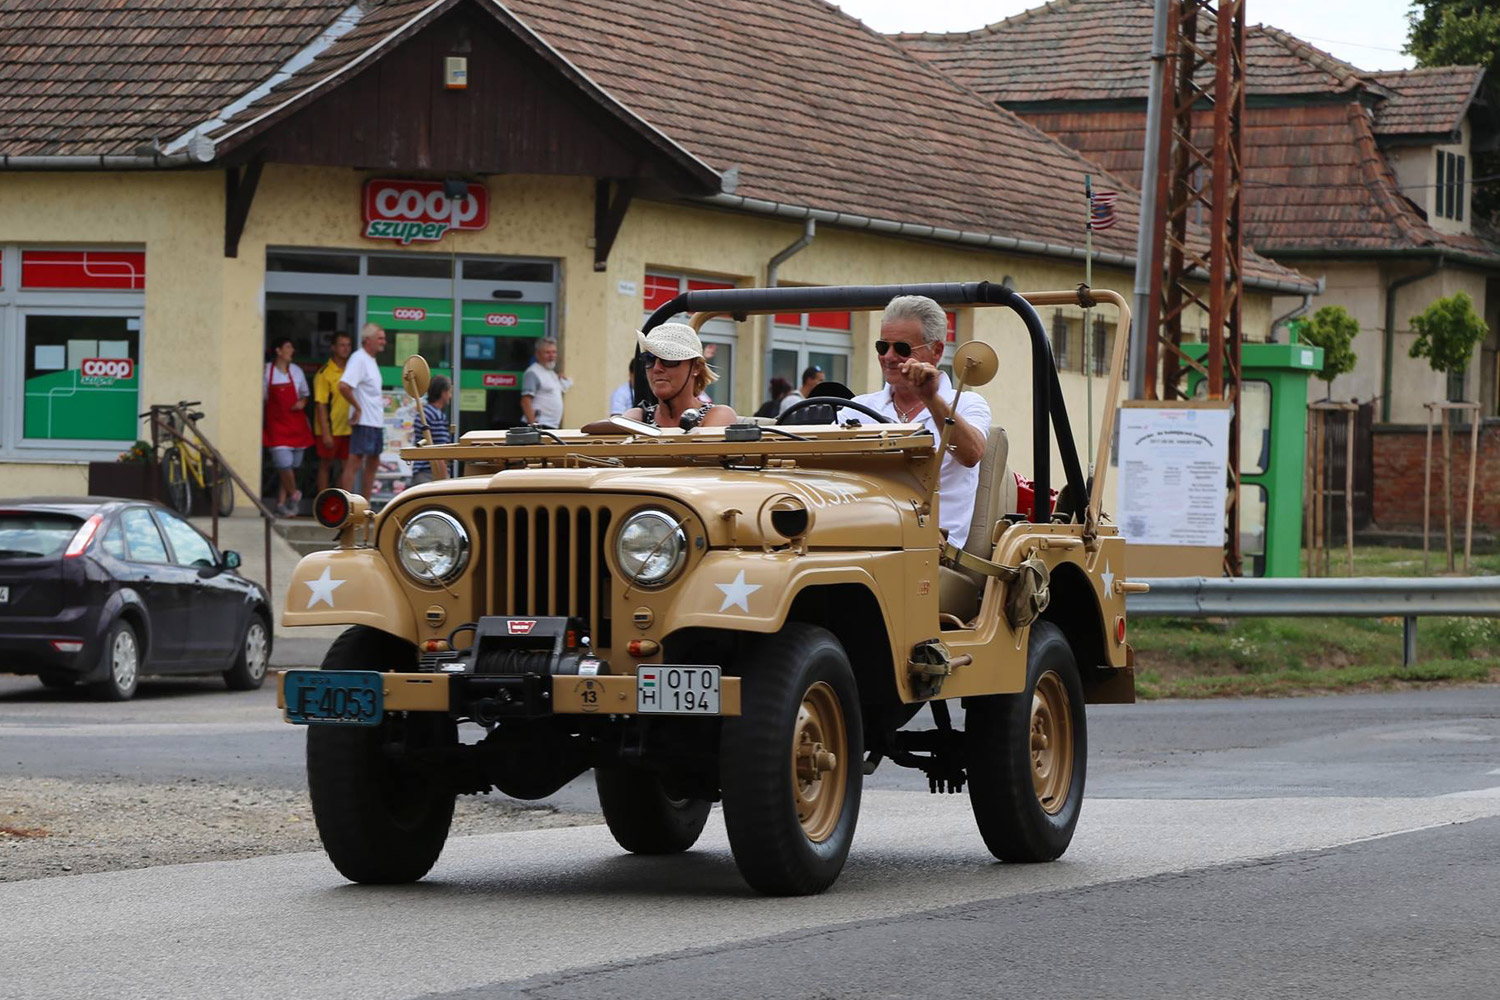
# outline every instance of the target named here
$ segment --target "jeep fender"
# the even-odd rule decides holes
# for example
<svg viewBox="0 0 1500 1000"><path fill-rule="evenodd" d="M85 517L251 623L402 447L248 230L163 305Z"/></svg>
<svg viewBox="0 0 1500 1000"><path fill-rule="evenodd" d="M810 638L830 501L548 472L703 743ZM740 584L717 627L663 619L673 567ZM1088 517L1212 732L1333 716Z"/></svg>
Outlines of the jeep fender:
<svg viewBox="0 0 1500 1000"><path fill-rule="evenodd" d="M413 642L417 641L415 616L410 603L390 568L376 549L338 549L308 554L297 565L288 586L281 624L287 626L342 625L365 625Z"/></svg>
<svg viewBox="0 0 1500 1000"><path fill-rule="evenodd" d="M852 553L845 551L799 555L790 552L716 551L705 556L692 571L690 584L673 603L669 614L673 629L701 628L763 633L776 632L783 626L797 594L810 587L852 583L869 589L888 623L894 612L877 581L876 561L888 559L895 568L903 553Z"/></svg>

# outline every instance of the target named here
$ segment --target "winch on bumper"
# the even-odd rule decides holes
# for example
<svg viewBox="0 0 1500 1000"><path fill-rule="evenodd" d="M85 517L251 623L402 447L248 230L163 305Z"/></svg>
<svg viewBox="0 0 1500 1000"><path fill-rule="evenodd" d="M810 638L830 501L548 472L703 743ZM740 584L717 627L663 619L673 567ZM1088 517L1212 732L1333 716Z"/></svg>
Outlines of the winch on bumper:
<svg viewBox="0 0 1500 1000"><path fill-rule="evenodd" d="M424 652L420 672L297 670L282 673L277 700L287 722L298 724L378 725L385 712L440 712L488 725L508 719L531 719L560 714L601 715L736 716L740 714L740 678L722 676L719 666L703 664L636 664L630 673L612 673L610 663L595 657L582 634L582 621L561 617L516 618L486 617L457 631L474 630L474 640L465 650Z"/></svg>

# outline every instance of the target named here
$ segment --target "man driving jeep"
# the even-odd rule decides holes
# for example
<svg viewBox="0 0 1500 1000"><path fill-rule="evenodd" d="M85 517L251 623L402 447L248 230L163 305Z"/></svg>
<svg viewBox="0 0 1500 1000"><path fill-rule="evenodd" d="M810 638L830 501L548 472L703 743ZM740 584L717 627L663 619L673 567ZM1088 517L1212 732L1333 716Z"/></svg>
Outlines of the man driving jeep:
<svg viewBox="0 0 1500 1000"><path fill-rule="evenodd" d="M935 300L922 296L898 296L888 304L882 316L880 336L875 345L886 386L879 390L853 399L900 423L923 423L937 439L950 417L954 425L939 474L939 525L958 549L964 547L972 518L979 471L991 420L989 405L977 392L967 391L959 398L956 410L952 406L954 388L948 376L935 366L942 360L948 323L943 309Z"/></svg>

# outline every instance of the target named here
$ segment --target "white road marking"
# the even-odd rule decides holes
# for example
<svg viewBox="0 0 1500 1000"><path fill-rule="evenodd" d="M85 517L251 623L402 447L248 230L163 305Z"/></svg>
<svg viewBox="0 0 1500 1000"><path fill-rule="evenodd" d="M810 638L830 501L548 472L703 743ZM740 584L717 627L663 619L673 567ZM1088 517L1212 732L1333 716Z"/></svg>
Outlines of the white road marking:
<svg viewBox="0 0 1500 1000"><path fill-rule="evenodd" d="M400 998L684 949L709 947L798 929L917 912L970 902L1109 882L1319 849L1500 815L1500 798L1278 798L1231 800L1089 799L1070 853L1054 864L1009 866L991 860L974 826L966 797L869 790L849 865L828 895L803 899L766 899L752 895L737 876L717 813L693 853L668 859L625 855L602 826L454 838L426 882L404 887L354 887L344 881L321 854L299 854L0 884L0 912L25 915L6 930L6 991L40 1000L88 995L150 998L301 995L312 985L322 998Z"/></svg>

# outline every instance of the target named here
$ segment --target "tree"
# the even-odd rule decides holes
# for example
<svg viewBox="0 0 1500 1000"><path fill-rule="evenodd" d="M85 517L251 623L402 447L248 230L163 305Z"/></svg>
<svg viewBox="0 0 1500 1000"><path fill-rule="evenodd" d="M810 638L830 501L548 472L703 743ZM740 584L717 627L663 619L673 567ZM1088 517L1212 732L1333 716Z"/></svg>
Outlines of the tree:
<svg viewBox="0 0 1500 1000"><path fill-rule="evenodd" d="M1413 0L1408 14L1409 34L1405 52L1416 57L1418 67L1462 65L1482 65L1488 70L1482 89L1492 105L1500 98L1500 7L1492 0ZM1500 185L1480 182L1473 185L1473 216L1500 225ZM1471 177L1490 177L1500 172L1500 152L1476 153Z"/></svg>
<svg viewBox="0 0 1500 1000"><path fill-rule="evenodd" d="M1304 343L1324 349L1323 366L1317 377L1327 383L1327 391L1331 396L1331 382L1338 376L1354 370L1357 358L1351 346L1360 329L1358 321L1342 306L1332 305L1322 307L1308 319L1297 324L1297 334Z"/></svg>
<svg viewBox="0 0 1500 1000"><path fill-rule="evenodd" d="M1452 296L1435 300L1421 315L1410 318L1411 327L1418 335L1409 352L1411 358L1426 357L1432 370L1446 374L1462 373L1468 369L1474 347L1488 335L1488 329L1467 293L1459 292Z"/></svg>

